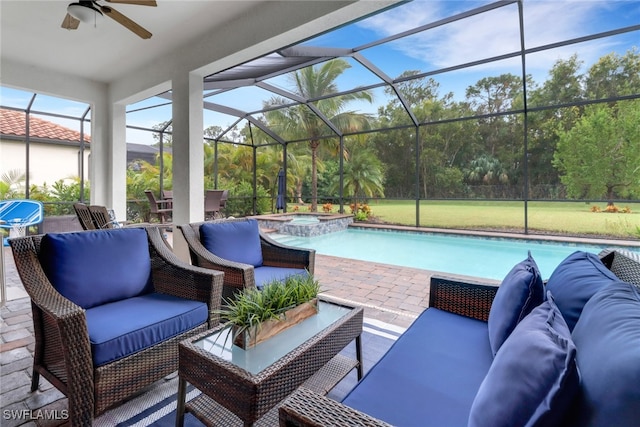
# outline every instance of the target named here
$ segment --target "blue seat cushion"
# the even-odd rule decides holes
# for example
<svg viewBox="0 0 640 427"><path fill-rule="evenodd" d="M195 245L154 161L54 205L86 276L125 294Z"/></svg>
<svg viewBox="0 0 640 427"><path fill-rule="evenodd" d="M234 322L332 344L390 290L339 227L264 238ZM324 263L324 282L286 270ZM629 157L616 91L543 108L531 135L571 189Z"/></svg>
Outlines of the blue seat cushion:
<svg viewBox="0 0 640 427"><path fill-rule="evenodd" d="M151 276L151 264L147 234L145 230L140 228L128 228L124 229L87 231L71 233L47 234L42 238L39 258L45 273L56 290L65 297L81 307L86 309L110 302L117 301L153 291Z"/></svg>
<svg viewBox="0 0 640 427"><path fill-rule="evenodd" d="M86 317L94 365L99 366L109 363L132 354L178 335L204 323L208 320L208 309L205 303L157 293L148 294L91 308L86 311Z"/></svg>
<svg viewBox="0 0 640 427"><path fill-rule="evenodd" d="M424 426L455 427L466 426L473 399L493 360L493 355L488 342L487 323L430 307L422 313L388 351L343 400L344 404L394 425L403 426Z"/></svg>
<svg viewBox="0 0 640 427"><path fill-rule="evenodd" d="M571 334L560 312L549 295L546 301L535 309L520 322L498 351L486 377L482 383L475 398L469 418L469 427L560 426L579 387L579 377L576 365L576 347L571 338Z"/></svg>
<svg viewBox="0 0 640 427"><path fill-rule="evenodd" d="M556 268L547 281L546 287L553 295L556 304L560 310L570 330L573 330L585 304L599 290L609 285L620 281L601 261L596 254L580 251L576 251L561 262Z"/></svg>
<svg viewBox="0 0 640 427"><path fill-rule="evenodd" d="M210 252L221 258L235 262L247 264L257 267L261 266L263 262L262 252L258 224L255 218L241 221L231 221L212 223L205 223L200 226L200 238L204 247Z"/></svg>
<svg viewBox="0 0 640 427"><path fill-rule="evenodd" d="M575 414L572 418L577 426L610 426L623 427L638 426L640 422L640 296L638 288L628 283L618 282L611 285L595 294L585 306L573 332L573 339L578 350L577 361L581 376L582 386L576 403Z"/></svg>
<svg viewBox="0 0 640 427"><path fill-rule="evenodd" d="M514 329L518 323L536 307L544 301L544 288L540 272L534 259L529 252L528 258L515 265L505 277L500 286L492 303L488 320L488 329L490 343L494 356L498 350Z"/></svg>
<svg viewBox="0 0 640 427"><path fill-rule="evenodd" d="M267 284L275 280L283 280L287 277L300 274L301 275L307 275L308 271L305 269L289 268L266 266L263 265L254 269L254 274L256 286L258 289L262 289Z"/></svg>

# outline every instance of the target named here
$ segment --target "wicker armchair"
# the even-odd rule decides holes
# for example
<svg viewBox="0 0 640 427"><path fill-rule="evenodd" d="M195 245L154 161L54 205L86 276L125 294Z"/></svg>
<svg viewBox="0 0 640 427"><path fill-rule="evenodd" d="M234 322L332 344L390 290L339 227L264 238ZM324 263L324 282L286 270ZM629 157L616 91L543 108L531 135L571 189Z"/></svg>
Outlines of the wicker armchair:
<svg viewBox="0 0 640 427"><path fill-rule="evenodd" d="M119 359L96 367L92 358L92 344L89 339L86 310L66 298L53 287L39 259L44 235L23 237L10 240L16 266L23 284L31 299L34 325L35 344L33 374L31 388L33 392L38 388L40 374L68 397L70 422L71 426L87 426L92 424L93 418L134 395L152 383L177 370L178 360L178 342L219 324L217 311L220 307L222 286L222 274L191 266L180 261L167 246L158 228L150 227L145 229L148 240L149 255L151 259L151 279L154 291L161 294L207 303L208 321L159 343ZM120 230L90 231L80 233L124 233L131 229Z"/></svg>
<svg viewBox="0 0 640 427"><path fill-rule="evenodd" d="M192 264L198 266L218 270L224 272L224 280L223 299L233 298L236 293L246 288L256 288L255 269L253 265L232 261L222 258L206 249L201 240L200 227L204 224L212 224L228 222L238 222L249 221L243 217L235 219L224 219L178 225L188 245ZM306 269L311 275L314 271L315 257L315 249L305 249L283 245L277 242L260 231L259 236L264 266L298 269Z"/></svg>

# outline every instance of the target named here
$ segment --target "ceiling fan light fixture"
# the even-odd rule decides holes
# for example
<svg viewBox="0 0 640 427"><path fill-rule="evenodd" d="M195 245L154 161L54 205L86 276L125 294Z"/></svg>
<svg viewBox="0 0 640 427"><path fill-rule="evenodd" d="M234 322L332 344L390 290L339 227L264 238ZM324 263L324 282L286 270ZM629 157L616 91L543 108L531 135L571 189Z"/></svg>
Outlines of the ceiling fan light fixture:
<svg viewBox="0 0 640 427"><path fill-rule="evenodd" d="M95 23L97 19L104 17L102 13L98 8L96 8L91 1L88 2L78 2L69 4L67 8L67 12L73 17L84 23Z"/></svg>

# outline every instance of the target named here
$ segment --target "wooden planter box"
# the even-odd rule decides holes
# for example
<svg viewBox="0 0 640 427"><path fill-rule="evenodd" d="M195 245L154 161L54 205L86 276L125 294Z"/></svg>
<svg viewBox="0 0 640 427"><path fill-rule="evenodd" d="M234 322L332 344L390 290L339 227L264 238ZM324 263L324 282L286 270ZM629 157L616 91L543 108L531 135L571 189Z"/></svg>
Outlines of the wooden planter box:
<svg viewBox="0 0 640 427"><path fill-rule="evenodd" d="M281 319L270 319L253 328L237 333L234 331L234 344L246 350L295 325L307 318L318 313L318 305L317 298L286 311Z"/></svg>

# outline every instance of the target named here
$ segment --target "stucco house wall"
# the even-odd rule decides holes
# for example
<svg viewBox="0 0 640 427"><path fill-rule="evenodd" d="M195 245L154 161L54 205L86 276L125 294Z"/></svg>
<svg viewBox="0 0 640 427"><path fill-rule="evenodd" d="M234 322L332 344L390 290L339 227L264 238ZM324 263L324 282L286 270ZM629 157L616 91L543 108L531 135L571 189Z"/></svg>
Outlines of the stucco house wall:
<svg viewBox="0 0 640 427"><path fill-rule="evenodd" d="M46 184L50 187L55 181L71 178L76 178L80 176L80 146L49 142L48 143L31 141L29 145L29 154L30 172L29 181L30 185L36 185L40 186ZM11 140L3 138L0 142L0 175L16 170L22 173L26 173L26 143L22 140ZM84 148L84 178L88 178L88 172L90 149Z"/></svg>

